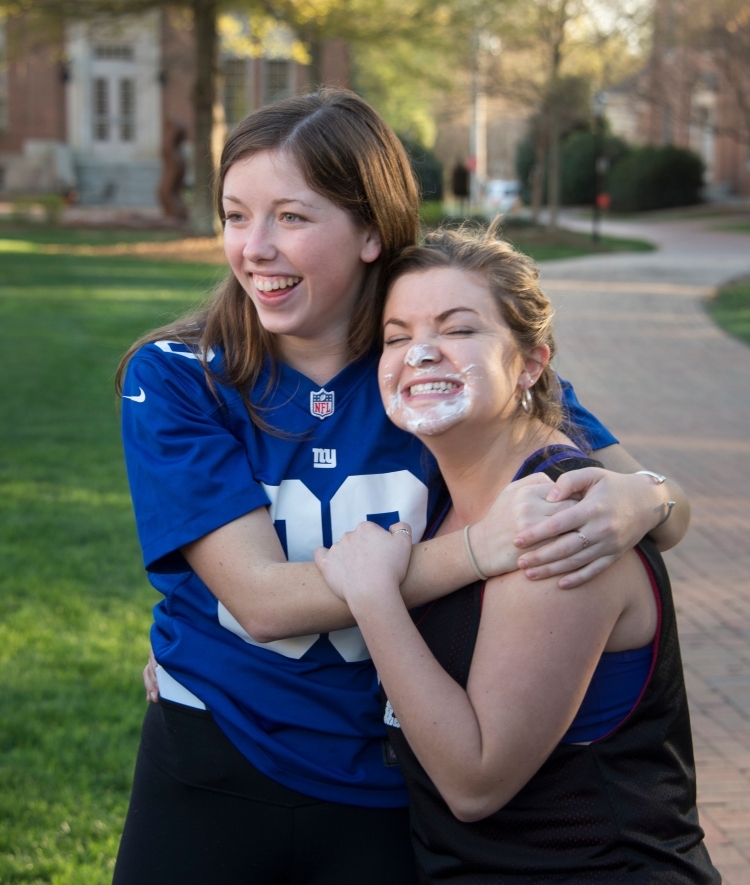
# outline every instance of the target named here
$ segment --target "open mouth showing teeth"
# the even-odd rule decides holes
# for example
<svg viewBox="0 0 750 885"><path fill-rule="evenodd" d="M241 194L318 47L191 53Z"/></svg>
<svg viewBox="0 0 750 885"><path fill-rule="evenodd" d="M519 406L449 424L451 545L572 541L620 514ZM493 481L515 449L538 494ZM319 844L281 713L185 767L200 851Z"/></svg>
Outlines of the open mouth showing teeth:
<svg viewBox="0 0 750 885"><path fill-rule="evenodd" d="M432 393L444 393L453 391L458 389L461 385L455 382L449 381L437 381L433 382L421 383L410 386L409 391L409 396Z"/></svg>
<svg viewBox="0 0 750 885"><path fill-rule="evenodd" d="M263 279L254 276L253 280L255 287L258 291L267 292L286 289L295 285L302 281L300 277L279 277L272 279Z"/></svg>

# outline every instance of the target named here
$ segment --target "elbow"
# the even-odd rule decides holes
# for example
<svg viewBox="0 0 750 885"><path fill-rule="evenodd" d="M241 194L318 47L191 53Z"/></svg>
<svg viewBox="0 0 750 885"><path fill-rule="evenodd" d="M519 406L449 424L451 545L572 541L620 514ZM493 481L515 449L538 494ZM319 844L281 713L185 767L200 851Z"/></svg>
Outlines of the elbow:
<svg viewBox="0 0 750 885"><path fill-rule="evenodd" d="M474 794L461 791L449 797L444 795L444 799L454 817L463 823L473 823L485 819L500 809L512 797L498 794Z"/></svg>
<svg viewBox="0 0 750 885"><path fill-rule="evenodd" d="M220 624L247 641L257 643L265 644L288 636L288 630L285 636L281 631L280 626L269 613L258 611L243 613L238 613L238 617L233 616L225 607L224 612L220 613Z"/></svg>
<svg viewBox="0 0 750 885"><path fill-rule="evenodd" d="M265 619L261 617L255 617L252 619L248 619L244 621L242 626L250 639L257 643L265 644L288 637L288 630L285 636L279 626L270 619Z"/></svg>

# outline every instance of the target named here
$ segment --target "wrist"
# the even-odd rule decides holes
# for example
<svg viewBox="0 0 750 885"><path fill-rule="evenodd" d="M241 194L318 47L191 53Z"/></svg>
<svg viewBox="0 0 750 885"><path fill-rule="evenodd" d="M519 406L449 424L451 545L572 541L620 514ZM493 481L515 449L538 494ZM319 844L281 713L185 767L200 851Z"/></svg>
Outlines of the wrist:
<svg viewBox="0 0 750 885"><path fill-rule="evenodd" d="M513 545L510 538L500 540L489 533L490 529L485 530L483 522L481 521L464 528L461 535L465 552L464 558L466 562L470 576L470 581L479 580L487 580L491 577L517 570L517 559L522 552Z"/></svg>
<svg viewBox="0 0 750 885"><path fill-rule="evenodd" d="M644 476L645 481L649 482L657 498L656 513L656 520L649 529L649 533L654 531L666 523L669 518L676 503L669 494L668 481L666 477L653 471L641 470L635 474Z"/></svg>
<svg viewBox="0 0 750 885"><path fill-rule="evenodd" d="M398 583L394 581L384 581L380 582L368 582L365 589L353 589L347 593L345 601L352 615L357 621L376 612L381 613L399 606L405 608ZM365 588L365 583L357 585Z"/></svg>

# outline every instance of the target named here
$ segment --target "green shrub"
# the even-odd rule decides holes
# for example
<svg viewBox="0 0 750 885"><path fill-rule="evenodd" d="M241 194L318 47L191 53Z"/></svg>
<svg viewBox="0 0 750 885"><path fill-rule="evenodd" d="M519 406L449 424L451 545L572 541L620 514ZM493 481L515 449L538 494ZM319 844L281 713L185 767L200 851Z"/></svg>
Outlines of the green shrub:
<svg viewBox="0 0 750 885"><path fill-rule="evenodd" d="M591 205L594 200L596 184L595 162L598 150L608 159L611 166L620 161L631 150L623 140L605 133L600 146L598 142L599 137L589 130L579 130L574 132L565 139L561 147L561 205ZM530 177L536 160L530 138L526 138L518 146L516 156L516 172L521 185L521 195L524 202L528 204L531 200ZM547 195L547 170L545 170L544 194Z"/></svg>
<svg viewBox="0 0 750 885"><path fill-rule="evenodd" d="M594 202L596 190L596 158L600 155L606 157L611 167L627 155L630 149L624 141L612 135L599 136L590 131L579 131L568 137L562 145L561 154L561 205L590 205Z"/></svg>
<svg viewBox="0 0 750 885"><path fill-rule="evenodd" d="M418 180L422 201L441 201L443 197L443 165L434 153L417 142L405 137L400 137L409 157L412 168Z"/></svg>
<svg viewBox="0 0 750 885"><path fill-rule="evenodd" d="M662 147L647 146L635 149L613 166L607 180L607 189L612 199L611 208L616 211L642 211L690 205L700 203L704 168L702 160L690 151L669 145Z"/></svg>

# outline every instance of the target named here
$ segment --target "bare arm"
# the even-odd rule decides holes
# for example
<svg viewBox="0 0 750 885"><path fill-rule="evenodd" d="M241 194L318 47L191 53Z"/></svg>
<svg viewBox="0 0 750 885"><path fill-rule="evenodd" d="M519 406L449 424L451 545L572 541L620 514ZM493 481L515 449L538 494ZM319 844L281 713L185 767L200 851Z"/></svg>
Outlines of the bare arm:
<svg viewBox="0 0 750 885"><path fill-rule="evenodd" d="M613 445L593 453L608 469L587 468L560 476L550 497L556 500L572 500L572 496L584 496L574 506L519 533L516 544L521 548L542 544L536 550L523 553L517 562L531 580L563 574L559 586L568 588L579 586L606 568L647 534L651 534L660 550L670 549L684 537L690 522L690 507L686 495L677 483L670 479L658 486L650 476L634 475L643 468L621 445ZM669 519L658 529L653 529L666 514L669 499L676 502ZM585 548L578 532L590 542Z"/></svg>
<svg viewBox="0 0 750 885"><path fill-rule="evenodd" d="M267 642L281 638L342 629L354 625L355 621L346 604L332 593L313 562L287 562L280 542L265 507L250 513L205 536L182 550L187 561L209 588L256 641ZM416 545L412 563L401 588L406 606L413 607L446 594L475 579L460 532ZM512 531L507 530L507 557L513 556Z"/></svg>
<svg viewBox="0 0 750 885"><path fill-rule="evenodd" d="M480 628L466 691L440 667L413 624L398 594L397 575L390 574L388 562L398 559L405 535L389 535L376 527L361 526L329 551L319 550L315 557L332 588L346 598L362 631L399 722L414 752L457 817L468 822L486 817L508 802L539 768L572 722L601 654L613 637L613 629L635 609L636 616L620 630L619 642L630 648L648 642L655 626L655 607L649 607L650 586L638 559L632 553L577 593L559 593L553 580L531 583L519 572L492 579L484 599Z"/></svg>
<svg viewBox="0 0 750 885"><path fill-rule="evenodd" d="M260 642L346 628L356 623L346 605L331 592L313 562L288 562L267 510L259 508L184 547L182 551L189 564L253 639ZM476 529L483 530L492 554L487 567L498 573L515 570L519 552L512 540L520 529L544 516L570 506L570 502L548 503L545 499L552 485L547 477L537 475L513 484L501 494L490 512ZM401 591L406 607L411 608L436 599L475 580L476 576L467 555L462 533L457 532L415 545Z"/></svg>

